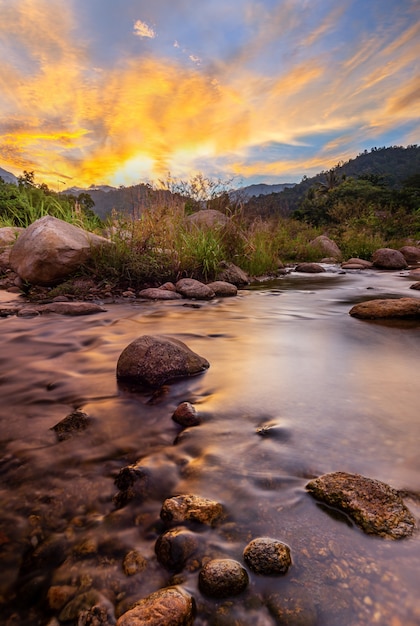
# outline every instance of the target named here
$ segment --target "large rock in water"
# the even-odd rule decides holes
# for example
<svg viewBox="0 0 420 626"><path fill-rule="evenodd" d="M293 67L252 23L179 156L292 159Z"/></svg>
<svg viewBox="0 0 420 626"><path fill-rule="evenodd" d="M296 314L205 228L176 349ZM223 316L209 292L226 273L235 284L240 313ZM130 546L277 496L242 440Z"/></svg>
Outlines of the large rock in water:
<svg viewBox="0 0 420 626"><path fill-rule="evenodd" d="M191 596L181 589L176 587L169 587L160 590L137 602L135 606L121 616L117 622L117 626L192 626L194 620L195 608L194 600Z"/></svg>
<svg viewBox="0 0 420 626"><path fill-rule="evenodd" d="M393 249L389 248L382 248L375 251L372 257L372 262L374 266L381 269L385 269L394 270L403 269L407 267L407 263L402 253L398 250Z"/></svg>
<svg viewBox="0 0 420 626"><path fill-rule="evenodd" d="M357 304L350 310L349 314L354 317L362 319L420 319L420 299L416 298L410 298L409 297L396 299L377 299L371 300Z"/></svg>
<svg viewBox="0 0 420 626"><path fill-rule="evenodd" d="M420 247L414 246L404 246L399 250L404 257L405 259L408 264L413 264L420 263Z"/></svg>
<svg viewBox="0 0 420 626"><path fill-rule="evenodd" d="M117 379L141 385L160 386L167 382L177 378L193 376L202 373L210 367L207 360L195 353L182 342L174 338L163 336L152 336L144 335L135 340L124 349L119 358L117 365Z"/></svg>
<svg viewBox="0 0 420 626"><path fill-rule="evenodd" d="M399 493L394 489L385 483L356 474L352 474L344 472L334 472L320 477L309 482L305 487L314 498L349 515L354 522L367 533L393 539L400 539L411 535L415 528L415 519L404 503Z"/></svg>
<svg viewBox="0 0 420 626"><path fill-rule="evenodd" d="M195 299L200 300L207 300L211 299L215 297L215 292L209 287L205 284L197 280L190 278L183 278L178 281L175 286L178 293L187 298Z"/></svg>
<svg viewBox="0 0 420 626"><path fill-rule="evenodd" d="M19 237L10 252L10 264L13 270L23 279L32 284L47 285L53 284L63 279L78 269L91 255L92 249L101 245L110 245L110 242L106 239L51 216L46 216L32 223Z"/></svg>

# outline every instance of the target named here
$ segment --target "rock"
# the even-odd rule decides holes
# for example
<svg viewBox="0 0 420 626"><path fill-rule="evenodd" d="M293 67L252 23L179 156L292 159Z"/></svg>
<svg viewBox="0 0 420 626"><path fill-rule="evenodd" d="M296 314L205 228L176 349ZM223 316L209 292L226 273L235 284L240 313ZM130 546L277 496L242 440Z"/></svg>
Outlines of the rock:
<svg viewBox="0 0 420 626"><path fill-rule="evenodd" d="M286 574L292 562L289 548L286 544L274 539L264 537L252 540L246 547L244 551L244 559L249 568L255 573L270 576L281 575Z"/></svg>
<svg viewBox="0 0 420 626"><path fill-rule="evenodd" d="M115 620L113 618L113 608L109 600L108 600L97 591L95 589L91 589L76 596L66 604L59 614L60 621L64 622L76 620L81 614L85 614L85 611L90 611L94 606L105 610L108 618L108 622L99 622L97 626L102 626L115 624ZM85 621L84 624L92 624L92 621L89 622Z"/></svg>
<svg viewBox="0 0 420 626"><path fill-rule="evenodd" d="M174 284L171 282L167 282L165 283L158 288L160 289L175 292L176 292L176 288Z"/></svg>
<svg viewBox="0 0 420 626"><path fill-rule="evenodd" d="M187 402L182 402L177 408L171 418L177 423L185 427L198 426L201 422L201 420L197 413L196 409L191 403Z"/></svg>
<svg viewBox="0 0 420 626"><path fill-rule="evenodd" d="M415 519L404 503L399 493L385 483L356 474L351 474L344 472L334 472L320 477L309 482L305 487L314 498L347 514L365 533L392 539L400 539L412 535L416 526Z"/></svg>
<svg viewBox="0 0 420 626"><path fill-rule="evenodd" d="M414 246L404 246L398 250L404 257L407 263L411 265L412 264L420 263L420 247Z"/></svg>
<svg viewBox="0 0 420 626"><path fill-rule="evenodd" d="M331 257L336 260L341 259L342 255L341 251L336 243L328 237L324 235L320 235L310 242L309 245L314 248L319 250L325 256Z"/></svg>
<svg viewBox="0 0 420 626"><path fill-rule="evenodd" d="M41 305L35 305L36 310L40 313L55 313L63 315L77 316L82 315L89 315L102 312L106 312L106 309L97 304L89 302L52 302L52 303Z"/></svg>
<svg viewBox="0 0 420 626"><path fill-rule="evenodd" d="M363 260L365 259L354 258L350 258L350 259L342 263L341 266L344 269L355 269L359 270L368 269L373 267L373 264L369 261Z"/></svg>
<svg viewBox="0 0 420 626"><path fill-rule="evenodd" d="M184 567L188 559L197 551L198 545L198 541L196 535L187 529L181 528L174 528L163 533L156 541L155 548L157 559L164 567L175 572L180 572Z"/></svg>
<svg viewBox="0 0 420 626"><path fill-rule="evenodd" d="M51 428L51 430L55 431L57 436L58 441L62 441L71 438L74 433L83 431L87 428L90 422L89 416L84 412L76 410L68 415L61 421Z"/></svg>
<svg viewBox="0 0 420 626"><path fill-rule="evenodd" d="M20 227L2 227L0 230L0 248L11 245L15 243L18 237L25 229Z"/></svg>
<svg viewBox="0 0 420 626"><path fill-rule="evenodd" d="M208 562L201 570L199 576L199 587L202 593L208 596L216 598L222 598L237 595L244 591L248 585L249 581L247 572L238 561L230 559L215 559Z"/></svg>
<svg viewBox="0 0 420 626"><path fill-rule="evenodd" d="M119 358L117 365L117 379L141 385L160 386L169 381L179 378L192 376L202 373L210 367L208 361L191 350L182 342L176 339L163 336L152 336L144 335L135 340L124 349Z"/></svg>
<svg viewBox="0 0 420 626"><path fill-rule="evenodd" d="M73 598L77 591L77 587L72 586L68 585L56 585L50 587L47 594L47 598L49 606L54 611L61 610L65 604L69 602L71 598Z"/></svg>
<svg viewBox="0 0 420 626"><path fill-rule="evenodd" d="M408 298L390 299L377 299L371 300L357 304L350 310L349 314L354 317L362 319L420 319L420 298Z"/></svg>
<svg viewBox="0 0 420 626"><path fill-rule="evenodd" d="M224 512L223 506L219 502L194 495L180 495L166 499L163 503L160 516L165 523L178 524L190 521L212 526L223 516Z"/></svg>
<svg viewBox="0 0 420 626"><path fill-rule="evenodd" d="M412 284L410 287L410 289L416 290L420 290L420 282L419 282ZM0 314L1 316L1 312Z"/></svg>
<svg viewBox="0 0 420 626"><path fill-rule="evenodd" d="M147 561L140 553L135 550L130 550L125 556L123 560L123 570L126 576L132 576L145 570L147 566Z"/></svg>
<svg viewBox="0 0 420 626"><path fill-rule="evenodd" d="M223 261L219 264L220 270L216 277L216 281L227 282L234 285L238 287L242 287L248 285L250 281L248 275L240 268L232 263L230 263Z"/></svg>
<svg viewBox="0 0 420 626"><path fill-rule="evenodd" d="M414 269L416 270L411 270L408 274L409 277L416 280L420 280L420 269Z"/></svg>
<svg viewBox="0 0 420 626"><path fill-rule="evenodd" d="M96 605L87 610L82 610L79 614L77 624L77 626L111 626L116 623L113 612L109 607L102 606Z"/></svg>
<svg viewBox="0 0 420 626"><path fill-rule="evenodd" d="M321 273L327 271L323 267L316 263L309 263L304 262L306 263L301 263L296 266L295 269L296 272L309 273Z"/></svg>
<svg viewBox="0 0 420 626"><path fill-rule="evenodd" d="M160 287L158 288L149 288L141 290L138 295L141 298L155 300L178 300L182 299L182 295L171 290L164 288Z"/></svg>
<svg viewBox="0 0 420 626"><path fill-rule="evenodd" d="M208 287L214 292L216 296L221 297L229 297L236 296L238 291L236 285L234 285L225 281L215 281L207 284Z"/></svg>
<svg viewBox="0 0 420 626"><path fill-rule="evenodd" d="M318 626L320 624L315 604L309 593L304 589L299 588L296 584L291 591L282 589L281 593L273 593L269 594L266 600L268 609L275 619L277 624L284 626Z"/></svg>
<svg viewBox="0 0 420 626"><path fill-rule="evenodd" d="M111 245L109 241L92 233L90 233L68 223L51 216L46 216L32 223L19 237L12 249L10 256L10 265L23 280L35 285L49 285L57 282L71 274L90 258L93 248L105 245Z"/></svg>
<svg viewBox="0 0 420 626"><path fill-rule="evenodd" d="M215 294L213 290L209 287L203 283L197 280L189 278L185 278L178 281L175 285L178 293L187 298L195 299L200 300L208 300L214 298Z"/></svg>
<svg viewBox="0 0 420 626"><path fill-rule="evenodd" d="M375 251L372 257L372 262L374 266L381 269L385 269L394 270L403 269L407 267L407 263L403 255L400 251L394 249L388 248L382 248Z"/></svg>
<svg viewBox="0 0 420 626"><path fill-rule="evenodd" d="M195 606L193 598L184 591L176 587L169 587L155 592L138 602L118 619L116 626L192 626L195 614Z"/></svg>
<svg viewBox="0 0 420 626"><path fill-rule="evenodd" d="M213 209L203 209L192 214L187 217L186 220L187 225L191 225L201 229L204 228L220 228L224 226L228 223L229 219L225 214L217 210Z"/></svg>

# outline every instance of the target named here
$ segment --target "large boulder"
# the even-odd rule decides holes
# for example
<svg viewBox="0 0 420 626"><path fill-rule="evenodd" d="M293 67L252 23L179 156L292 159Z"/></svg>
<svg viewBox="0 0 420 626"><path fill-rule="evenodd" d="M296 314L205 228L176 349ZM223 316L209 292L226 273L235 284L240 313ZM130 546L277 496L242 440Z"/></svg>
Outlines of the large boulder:
<svg viewBox="0 0 420 626"><path fill-rule="evenodd" d="M396 299L378 299L370 300L357 304L350 310L349 314L354 317L362 319L420 319L420 299L407 297Z"/></svg>
<svg viewBox="0 0 420 626"><path fill-rule="evenodd" d="M313 497L329 506L334 507L347 514L366 533L393 539L400 539L412 535L416 525L414 517L405 505L398 491L383 482L356 474L352 474L344 472L334 472L322 476L309 482L305 487Z"/></svg>
<svg viewBox="0 0 420 626"><path fill-rule="evenodd" d="M221 297L229 297L236 296L238 290L236 286L232 284L225 281L215 281L207 284L208 287L214 292L216 296Z"/></svg>
<svg viewBox="0 0 420 626"><path fill-rule="evenodd" d="M203 283L197 280L190 278L184 278L177 281L175 286L178 293L187 298L199 300L207 300L211 299L215 297L215 293L210 287Z"/></svg>
<svg viewBox="0 0 420 626"><path fill-rule="evenodd" d="M326 256L334 258L338 260L342 259L342 253L338 246L335 242L325 235L320 235L311 241L309 245L322 253L321 256Z"/></svg>
<svg viewBox="0 0 420 626"><path fill-rule="evenodd" d="M222 281L230 283L238 287L246 286L250 283L249 277L243 270L234 264L226 261L222 261L219 265L220 270L216 277L216 281Z"/></svg>
<svg viewBox="0 0 420 626"><path fill-rule="evenodd" d="M414 246L404 246L399 250L404 257L407 263L410 264L415 264L420 263L420 247Z"/></svg>
<svg viewBox="0 0 420 626"><path fill-rule="evenodd" d="M174 338L163 336L152 336L144 335L135 340L124 349L119 358L117 365L117 379L140 385L159 386L173 379L192 376L202 373L209 367L209 361L195 353L182 342Z"/></svg>
<svg viewBox="0 0 420 626"><path fill-rule="evenodd" d="M169 587L157 591L139 601L129 610L120 617L117 622L117 626L162 626L166 625L175 626L192 626L195 614L195 606L193 598L180 588L174 587Z"/></svg>
<svg viewBox="0 0 420 626"><path fill-rule="evenodd" d="M373 253L372 259L372 263L376 268L394 270L403 269L407 267L407 263L402 253L398 250L390 248L380 248Z"/></svg>
<svg viewBox="0 0 420 626"><path fill-rule="evenodd" d="M203 228L220 228L224 226L230 220L226 215L219 211L214 209L204 209L194 213L186 218L186 222L188 225L192 225L202 229Z"/></svg>
<svg viewBox="0 0 420 626"><path fill-rule="evenodd" d="M110 242L106 239L51 216L45 216L32 224L21 234L14 245L10 254L10 264L13 270L24 280L32 284L50 285L60 281L71 274L90 258L93 248L103 245L110 245Z"/></svg>

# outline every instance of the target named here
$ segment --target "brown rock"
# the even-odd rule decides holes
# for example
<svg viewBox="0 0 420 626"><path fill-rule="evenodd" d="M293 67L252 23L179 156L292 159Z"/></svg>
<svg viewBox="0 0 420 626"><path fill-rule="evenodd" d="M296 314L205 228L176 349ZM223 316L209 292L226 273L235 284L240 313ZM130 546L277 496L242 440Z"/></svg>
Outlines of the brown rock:
<svg viewBox="0 0 420 626"><path fill-rule="evenodd" d="M147 566L147 561L139 552L135 550L130 550L125 556L123 560L123 569L124 573L128 576L132 576L145 570Z"/></svg>
<svg viewBox="0 0 420 626"><path fill-rule="evenodd" d="M335 260L338 260L342 258L342 254L341 251L336 243L328 237L324 235L320 235L310 242L310 246L320 251L321 256L326 256L331 257Z"/></svg>
<svg viewBox="0 0 420 626"><path fill-rule="evenodd" d="M117 622L117 626L192 626L194 620L195 610L194 600L191 596L179 588L172 587L160 590L137 602L134 607L122 615Z"/></svg>
<svg viewBox="0 0 420 626"><path fill-rule="evenodd" d="M89 302L53 302L45 305L36 305L36 310L40 313L55 313L63 315L77 316L82 315L88 315L107 311L106 309L97 304Z"/></svg>
<svg viewBox="0 0 420 626"><path fill-rule="evenodd" d="M196 409L191 403L187 402L183 402L178 406L173 415L172 419L179 424L185 427L198 426L201 422L201 420L197 413Z"/></svg>
<svg viewBox="0 0 420 626"><path fill-rule="evenodd" d="M265 537L253 539L246 547L244 551L244 559L249 568L256 573L270 576L283 575L287 572L291 564L290 548L287 545L277 540Z"/></svg>
<svg viewBox="0 0 420 626"><path fill-rule="evenodd" d="M135 340L124 349L119 358L117 365L117 379L143 385L160 386L167 382L177 378L193 376L202 373L210 367L208 361L191 350L182 342L176 339L163 336L152 336L144 335Z"/></svg>
<svg viewBox="0 0 420 626"><path fill-rule="evenodd" d="M236 286L232 284L225 281L215 281L207 284L208 287L214 292L216 296L221 297L229 297L236 296L238 290Z"/></svg>
<svg viewBox="0 0 420 626"><path fill-rule="evenodd" d="M409 264L413 264L420 263L420 247L414 246L405 246L399 249L399 250L404 257L407 263Z"/></svg>
<svg viewBox="0 0 420 626"><path fill-rule="evenodd" d="M184 567L187 561L196 551L198 547L198 540L196 534L184 528L174 528L163 533L156 541L155 550L158 561L166 568L179 573Z"/></svg>
<svg viewBox="0 0 420 626"><path fill-rule="evenodd" d="M178 300L182 299L182 295L171 290L164 288L160 287L158 288L149 288L141 290L138 295L141 298L153 300Z"/></svg>
<svg viewBox="0 0 420 626"><path fill-rule="evenodd" d="M348 514L355 523L367 533L392 539L400 539L411 535L415 528L415 519L404 503L399 493L385 483L356 474L351 474L344 472L334 472L320 477L309 482L306 487L313 497Z"/></svg>
<svg viewBox="0 0 420 626"><path fill-rule="evenodd" d="M304 262L306 263L301 263L296 266L295 269L296 272L307 273L321 273L327 271L323 267L316 263L309 263Z"/></svg>
<svg viewBox="0 0 420 626"><path fill-rule="evenodd" d="M208 300L214 298L215 294L213 290L209 287L203 283L197 280L189 278L185 278L178 281L175 285L178 293L187 298L195 299L200 300Z"/></svg>
<svg viewBox="0 0 420 626"><path fill-rule="evenodd" d="M350 310L349 314L354 317L362 319L420 319L420 299L416 298L400 298L398 299L379 299L371 300L357 304Z"/></svg>
<svg viewBox="0 0 420 626"><path fill-rule="evenodd" d="M168 523L183 523L188 521L197 522L211 526L224 515L223 505L215 501L194 495L179 495L166 499L163 504L160 515L162 520Z"/></svg>
<svg viewBox="0 0 420 626"><path fill-rule="evenodd" d="M208 562L199 573L199 589L206 595L217 598L222 598L237 595L244 591L248 585L249 581L247 572L238 561L230 559L215 559Z"/></svg>
<svg viewBox="0 0 420 626"><path fill-rule="evenodd" d="M400 251L394 249L388 248L382 248L375 251L372 257L372 262L375 267L383 269L387 269L394 270L403 269L407 267L407 263L404 257Z"/></svg>
<svg viewBox="0 0 420 626"><path fill-rule="evenodd" d="M229 263L223 260L219 265L220 271L217 275L216 280L230 283L238 287L242 287L248 285L250 281L248 275L240 268L232 263Z"/></svg>
<svg viewBox="0 0 420 626"><path fill-rule="evenodd" d="M416 290L420 290L420 282L419 282L412 284L410 287L410 289Z"/></svg>
<svg viewBox="0 0 420 626"><path fill-rule="evenodd" d="M62 441L68 439L73 436L74 433L84 431L89 426L90 420L89 416L84 412L76 410L71 413L50 429L57 433L57 440Z"/></svg>
<svg viewBox="0 0 420 626"><path fill-rule="evenodd" d="M343 263L342 266L348 264L356 264L368 269L368 268L372 268L373 266L372 262L365 260L366 259L356 258L352 257Z"/></svg>

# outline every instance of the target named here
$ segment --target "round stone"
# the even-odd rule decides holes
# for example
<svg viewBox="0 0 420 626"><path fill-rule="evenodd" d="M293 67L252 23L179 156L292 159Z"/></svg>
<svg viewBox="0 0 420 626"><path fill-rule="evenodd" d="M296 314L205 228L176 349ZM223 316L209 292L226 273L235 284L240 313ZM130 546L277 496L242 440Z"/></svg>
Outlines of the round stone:
<svg viewBox="0 0 420 626"><path fill-rule="evenodd" d="M249 581L247 572L238 561L230 559L215 559L207 563L200 572L199 577L199 587L202 593L210 597L221 598L237 595L244 591L247 586Z"/></svg>
<svg viewBox="0 0 420 626"><path fill-rule="evenodd" d="M246 547L244 551L244 559L249 568L255 573L270 576L282 575L287 572L291 564L290 548L285 544L275 539L263 537L265 538L257 538L251 541Z"/></svg>

